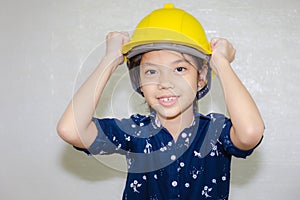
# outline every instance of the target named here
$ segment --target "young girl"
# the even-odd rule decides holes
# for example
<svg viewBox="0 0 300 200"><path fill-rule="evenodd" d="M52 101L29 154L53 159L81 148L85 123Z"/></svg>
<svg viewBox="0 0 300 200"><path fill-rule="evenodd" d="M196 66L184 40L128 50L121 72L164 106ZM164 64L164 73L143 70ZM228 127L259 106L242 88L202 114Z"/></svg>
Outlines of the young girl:
<svg viewBox="0 0 300 200"><path fill-rule="evenodd" d="M264 129L264 124L259 112L252 98L229 64L234 60L235 50L227 40L215 37L209 44L200 23L191 15L168 4L162 9L155 10L141 21L137 27L131 39L127 32L113 32L108 34L106 39L107 45L106 53L100 64L77 92L67 108L58 124L57 131L62 138L73 146L90 154L106 154L119 153L126 156L128 165L128 175L122 199L157 199L161 200L180 199L228 199L229 193L231 155L242 158L248 156L259 143L262 137ZM127 119L98 119L93 117L97 103L109 78L116 68L125 61L126 57L133 88L144 97L151 110L149 116L136 114ZM223 90L226 104L230 119L221 114L212 113L206 116L197 113L196 101L206 94L209 89L211 73L211 68L219 79Z"/></svg>

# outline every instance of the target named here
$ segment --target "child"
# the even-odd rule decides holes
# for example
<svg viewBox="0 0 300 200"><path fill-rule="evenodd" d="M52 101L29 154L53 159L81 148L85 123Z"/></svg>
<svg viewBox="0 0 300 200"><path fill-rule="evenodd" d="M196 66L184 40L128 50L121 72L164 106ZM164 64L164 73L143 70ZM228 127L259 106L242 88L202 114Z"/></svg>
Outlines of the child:
<svg viewBox="0 0 300 200"><path fill-rule="evenodd" d="M122 199L161 199L165 200L176 199L228 199L229 194L230 168L231 156L244 157L249 156L262 139L264 124L257 107L250 95L232 69L230 63L234 60L235 50L227 40L219 38L213 39L209 44L200 23L189 14L182 10L174 8L171 4L166 4L165 8L156 10L144 18L137 27L131 39L126 32L113 32L108 34L106 39L107 45L106 53L100 64L78 91L64 113L57 127L59 135L67 142L89 154L107 154L118 153L126 155L128 166L128 175ZM124 55L126 59L134 89L144 97L151 110L150 116L133 115L128 119L99 119L93 118L95 108L105 86L111 75L118 66L124 62ZM196 101L206 94L209 89L211 73L211 68L219 79L223 90L226 104L230 119L221 114L213 113L205 116L196 112Z"/></svg>

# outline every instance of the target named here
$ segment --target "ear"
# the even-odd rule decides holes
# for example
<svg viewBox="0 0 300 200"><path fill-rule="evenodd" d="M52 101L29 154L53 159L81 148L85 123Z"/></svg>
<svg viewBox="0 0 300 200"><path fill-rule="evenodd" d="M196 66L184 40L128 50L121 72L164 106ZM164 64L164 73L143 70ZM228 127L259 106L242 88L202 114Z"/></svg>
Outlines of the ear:
<svg viewBox="0 0 300 200"><path fill-rule="evenodd" d="M139 95L140 93L142 97L144 97L144 93L141 87L140 89L139 87L138 91Z"/></svg>
<svg viewBox="0 0 300 200"><path fill-rule="evenodd" d="M200 72L199 70L198 77L198 86L199 88L203 88L207 83L207 78L206 78L208 71L208 67L207 65L203 65L202 69L201 70Z"/></svg>

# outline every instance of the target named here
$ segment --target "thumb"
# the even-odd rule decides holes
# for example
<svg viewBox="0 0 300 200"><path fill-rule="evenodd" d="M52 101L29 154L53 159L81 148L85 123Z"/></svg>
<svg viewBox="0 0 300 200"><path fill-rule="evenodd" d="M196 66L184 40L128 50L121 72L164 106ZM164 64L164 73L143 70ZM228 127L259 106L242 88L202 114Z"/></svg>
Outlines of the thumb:
<svg viewBox="0 0 300 200"><path fill-rule="evenodd" d="M219 40L218 38L214 38L212 39L210 45L211 43L211 47L213 50Z"/></svg>

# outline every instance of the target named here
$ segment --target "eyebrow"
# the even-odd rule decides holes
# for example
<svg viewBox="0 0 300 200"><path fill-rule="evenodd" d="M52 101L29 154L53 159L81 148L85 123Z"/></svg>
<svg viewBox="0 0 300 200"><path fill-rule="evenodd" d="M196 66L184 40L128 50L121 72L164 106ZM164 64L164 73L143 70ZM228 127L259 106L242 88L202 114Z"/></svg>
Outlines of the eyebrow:
<svg viewBox="0 0 300 200"><path fill-rule="evenodd" d="M170 65L179 64L177 63L185 62L193 66L190 62L191 61L186 60L188 59L181 58L181 59L176 60L170 63ZM161 65L149 62L148 62L141 64L140 67L151 66L153 66L160 67L164 65Z"/></svg>

